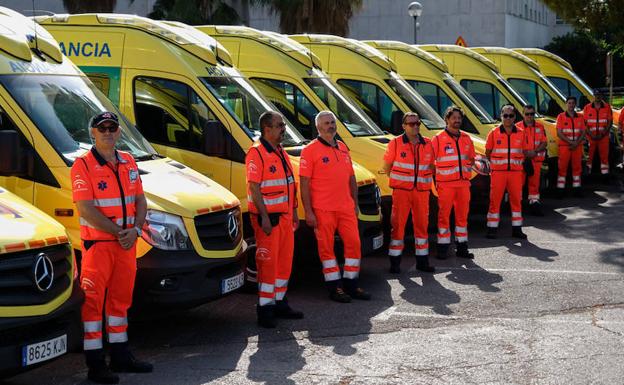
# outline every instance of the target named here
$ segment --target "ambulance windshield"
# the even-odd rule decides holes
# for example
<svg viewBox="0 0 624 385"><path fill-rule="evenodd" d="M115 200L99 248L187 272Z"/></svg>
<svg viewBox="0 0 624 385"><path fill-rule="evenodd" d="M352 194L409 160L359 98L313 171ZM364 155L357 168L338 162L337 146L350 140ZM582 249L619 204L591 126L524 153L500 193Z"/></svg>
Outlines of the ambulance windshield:
<svg viewBox="0 0 624 385"><path fill-rule="evenodd" d="M122 132L116 147L120 150L129 152L137 159L147 158L157 153L138 131L125 118L109 100L92 84L80 76L64 75L21 75L0 75L0 82L51 144L62 156L67 164L71 165L76 158L82 155L91 148L93 144L90 133L89 121L95 115L104 111L110 111L116 113L120 118L120 124Z"/></svg>
<svg viewBox="0 0 624 385"><path fill-rule="evenodd" d="M388 84L403 101L411 111L418 113L422 121L427 128L431 130L443 129L447 126L444 121L428 103L411 87L401 78L393 74L392 78L385 80Z"/></svg>
<svg viewBox="0 0 624 385"><path fill-rule="evenodd" d="M251 138L255 140L260 136L259 118L266 110L279 111L272 104L263 98L260 94L246 79L238 77L203 77L202 80L208 89ZM305 139L298 133L292 124L285 117L286 129L285 136L282 143L284 147L290 147L303 144Z"/></svg>

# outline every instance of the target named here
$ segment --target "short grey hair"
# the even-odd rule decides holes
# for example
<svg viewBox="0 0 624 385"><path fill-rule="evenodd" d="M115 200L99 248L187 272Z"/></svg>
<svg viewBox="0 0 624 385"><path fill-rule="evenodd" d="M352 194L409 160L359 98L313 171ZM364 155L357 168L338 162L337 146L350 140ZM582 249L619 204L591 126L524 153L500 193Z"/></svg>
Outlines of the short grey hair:
<svg viewBox="0 0 624 385"><path fill-rule="evenodd" d="M318 127L319 122L322 117L327 116L332 116L335 120L336 118L335 114L332 111L324 110L318 113L315 118L315 126Z"/></svg>

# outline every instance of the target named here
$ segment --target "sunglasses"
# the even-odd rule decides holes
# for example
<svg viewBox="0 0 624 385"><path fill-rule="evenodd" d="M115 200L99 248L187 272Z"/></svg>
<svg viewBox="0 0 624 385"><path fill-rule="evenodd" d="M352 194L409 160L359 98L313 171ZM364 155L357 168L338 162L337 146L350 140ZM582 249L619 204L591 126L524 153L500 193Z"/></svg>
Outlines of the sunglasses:
<svg viewBox="0 0 624 385"><path fill-rule="evenodd" d="M524 115L527 116L535 116L536 113L534 112L525 112Z"/></svg>
<svg viewBox="0 0 624 385"><path fill-rule="evenodd" d="M412 122L405 122L404 124L409 126L411 127L420 126L421 122L419 121L416 121Z"/></svg>
<svg viewBox="0 0 624 385"><path fill-rule="evenodd" d="M102 126L97 126L97 130L101 133L105 133L107 131L111 133L114 133L118 131L119 127L119 125L100 125Z"/></svg>
<svg viewBox="0 0 624 385"><path fill-rule="evenodd" d="M515 114L502 114L502 117L506 119L508 119L515 118Z"/></svg>
<svg viewBox="0 0 624 385"><path fill-rule="evenodd" d="M282 128L286 127L286 123L280 123L275 126L273 127L275 128L280 127L278 128Z"/></svg>

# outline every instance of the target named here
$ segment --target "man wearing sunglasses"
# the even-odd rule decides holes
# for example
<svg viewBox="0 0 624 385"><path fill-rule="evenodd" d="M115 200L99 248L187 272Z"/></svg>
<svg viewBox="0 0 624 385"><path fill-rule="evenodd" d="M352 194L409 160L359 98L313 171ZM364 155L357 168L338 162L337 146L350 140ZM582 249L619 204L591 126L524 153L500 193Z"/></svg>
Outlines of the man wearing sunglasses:
<svg viewBox="0 0 624 385"><path fill-rule="evenodd" d="M141 235L147 208L138 168L132 156L128 153L116 150L115 146L121 134L117 115L111 112L104 112L94 116L89 123L94 144L90 151L75 160L71 170L73 196L80 218L80 232L82 243L81 287L85 294L85 301L82 308L82 315L84 330L84 348L89 379L97 383L118 383L119 377L112 372L125 372L144 373L152 371L152 365L135 359L129 350L127 332L128 323L127 311L131 304L136 271L136 240ZM111 349L110 369L106 364L102 340L102 312L104 307L106 315L106 330Z"/></svg>
<svg viewBox="0 0 624 385"><path fill-rule="evenodd" d="M583 117L575 112L577 100L575 96L568 96L566 103L567 110L559 114L556 121L557 135L559 139L558 146L559 151L557 187L558 191L557 197L560 199L564 198L567 173L570 163L572 170L572 186L574 191L574 195L578 197L582 197L581 183L583 144L586 133L586 127Z"/></svg>
<svg viewBox="0 0 624 385"><path fill-rule="evenodd" d="M258 289L257 321L260 326L267 328L276 328L276 318L297 319L303 318L303 313L291 309L285 297L292 266L294 247L294 232L298 226L296 186L293 170L289 157L281 145L286 129L286 125L281 114L273 111L267 111L261 115L259 122L261 129L261 137L250 149L246 157L246 164L250 219L257 245L255 258L257 267Z"/></svg>
<svg viewBox="0 0 624 385"><path fill-rule="evenodd" d="M533 166L533 174L527 176L528 188L529 213L536 216L543 216L543 213L540 200L540 177L542 164L545 158L547 139L546 133L543 125L535 120L535 107L529 104L523 107L523 120L517 123L516 126L524 131L527 148L525 157L531 161Z"/></svg>
<svg viewBox="0 0 624 385"><path fill-rule="evenodd" d="M512 237L523 239L528 238L522 231L523 220L521 203L524 172L523 164L527 145L523 129L515 125L515 108L510 105L506 105L501 108L502 124L498 127L493 128L487 136L486 145L486 155L489 159L491 164L491 170L490 202L487 217L487 233L486 237L491 239L496 238L500 220L500 207L505 191L509 193L512 221Z"/></svg>
<svg viewBox="0 0 624 385"><path fill-rule="evenodd" d="M335 139L336 131L336 116L330 111L320 111L314 119L319 136L302 150L300 168L301 191L307 225L314 229L325 282L331 299L337 302L348 303L351 299L370 300L372 296L358 286L361 255L361 247L357 220L358 210L358 189L348 148L343 142ZM344 245L344 266L342 276L334 252L334 236L337 231Z"/></svg>
<svg viewBox="0 0 624 385"><path fill-rule="evenodd" d="M395 138L389 143L384 156L383 170L389 177L389 185L393 190L391 220L392 228L388 254L390 261L390 272L396 274L400 273L401 256L404 246L405 225L411 211L414 233L416 264L417 269L424 272L435 272L434 268L429 265L428 227L430 194L434 164L433 150L430 139L422 137L419 132L421 123L419 115L413 112L404 113L402 125L405 133Z"/></svg>

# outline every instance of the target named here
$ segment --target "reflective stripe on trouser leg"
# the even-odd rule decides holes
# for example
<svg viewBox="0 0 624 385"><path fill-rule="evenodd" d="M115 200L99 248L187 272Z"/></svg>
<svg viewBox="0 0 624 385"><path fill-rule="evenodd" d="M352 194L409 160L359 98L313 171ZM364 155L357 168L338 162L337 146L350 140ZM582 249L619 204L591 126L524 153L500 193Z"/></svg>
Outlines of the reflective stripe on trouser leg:
<svg viewBox="0 0 624 385"><path fill-rule="evenodd" d="M522 207L521 203L522 197L522 192L524 177L521 172L508 171L507 190L509 193L509 197L512 215L512 226L522 226L523 222L522 213Z"/></svg>
<svg viewBox="0 0 624 385"><path fill-rule="evenodd" d="M583 150L582 146L580 146L570 153L572 173L573 187L576 188L581 187L582 162Z"/></svg>
<svg viewBox="0 0 624 385"><path fill-rule="evenodd" d="M337 230L344 246L344 254L345 262L343 274L343 278L351 279L355 279L359 276L361 255L361 245L357 219L354 210L344 210L336 212L337 224Z"/></svg>
<svg viewBox="0 0 624 385"><path fill-rule="evenodd" d="M411 207L415 246L415 256L425 256L429 254L428 233L429 209L429 205L430 191L422 191L412 190L412 203Z"/></svg>
<svg viewBox="0 0 624 385"><path fill-rule="evenodd" d="M391 234L388 253L389 256L400 256L404 248L405 227L409 214L411 206L410 201L410 191L394 189L392 195L391 226Z"/></svg>
<svg viewBox="0 0 624 385"><path fill-rule="evenodd" d="M319 256L322 264L322 269L325 282L341 280L340 270L334 253L334 236L337 224L336 212L320 210L313 210L317 219L317 226L315 230L315 235L317 240Z"/></svg>
<svg viewBox="0 0 624 385"><path fill-rule="evenodd" d="M487 227L492 228L498 228L500 221L500 207L507 185L507 172L495 170L491 172L490 195L490 199L487 217Z"/></svg>
<svg viewBox="0 0 624 385"><path fill-rule="evenodd" d="M466 229L465 235L467 241L468 238L468 234L467 230L468 226L468 219L470 204L471 195L470 190L470 186L468 183L467 185L459 187L456 196L454 204L455 218L455 222L456 226L462 228Z"/></svg>
<svg viewBox="0 0 624 385"><path fill-rule="evenodd" d="M103 347L102 340L102 321L101 320L97 321L83 321L84 333L84 339L83 344L84 350L91 350L100 349Z"/></svg>
<svg viewBox="0 0 624 385"><path fill-rule="evenodd" d="M609 134L599 141L598 149L600 158L601 170L602 175L608 174L609 170Z"/></svg>
<svg viewBox="0 0 624 385"><path fill-rule="evenodd" d="M534 174L527 177L528 181L528 198L529 202L534 202L540 200L540 186L541 172L542 162L537 161L533 161L534 170Z"/></svg>
<svg viewBox="0 0 624 385"><path fill-rule="evenodd" d="M105 311L107 318L107 329L108 341L111 343L119 343L128 341L127 332L127 312L132 303L132 297L136 272L136 246L129 250L123 250L119 244L115 242L105 242L114 244L116 249L114 251L116 255L113 270L109 282L107 294L106 298Z"/></svg>
<svg viewBox="0 0 624 385"><path fill-rule="evenodd" d="M567 172L569 166L571 155L569 148L569 146L565 145L559 145L558 169L557 188L561 189L565 188Z"/></svg>
<svg viewBox="0 0 624 385"><path fill-rule="evenodd" d="M279 223L280 233L278 257L276 287L275 296L276 300L284 300L287 291L288 284L292 269L294 246L294 231L292 225L293 218L291 213L287 215L283 215Z"/></svg>
<svg viewBox="0 0 624 385"><path fill-rule="evenodd" d="M438 198L438 225L437 244L450 244L451 237L449 221L450 223L450 216L454 201L456 188L450 186L446 186L444 182L442 182L437 184Z"/></svg>

